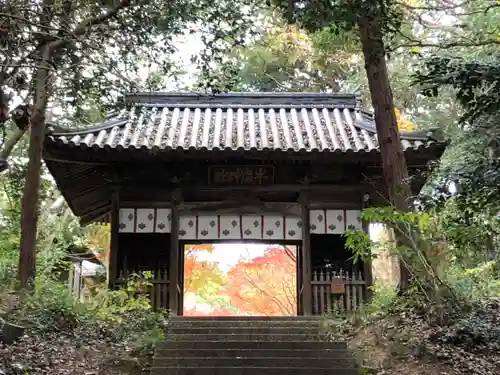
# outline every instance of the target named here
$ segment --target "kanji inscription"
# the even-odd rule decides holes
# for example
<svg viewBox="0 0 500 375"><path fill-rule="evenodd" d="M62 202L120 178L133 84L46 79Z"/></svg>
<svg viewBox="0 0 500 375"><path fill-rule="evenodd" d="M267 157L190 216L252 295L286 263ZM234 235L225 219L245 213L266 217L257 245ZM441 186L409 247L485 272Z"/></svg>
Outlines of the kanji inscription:
<svg viewBox="0 0 500 375"><path fill-rule="evenodd" d="M274 170L272 166L214 166L209 168L209 183L216 185L265 185L272 184L274 180Z"/></svg>

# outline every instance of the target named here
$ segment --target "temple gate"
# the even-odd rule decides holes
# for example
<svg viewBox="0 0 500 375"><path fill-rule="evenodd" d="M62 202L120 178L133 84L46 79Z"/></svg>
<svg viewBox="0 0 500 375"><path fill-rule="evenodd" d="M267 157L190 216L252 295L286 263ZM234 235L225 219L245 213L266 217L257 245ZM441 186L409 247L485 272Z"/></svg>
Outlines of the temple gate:
<svg viewBox="0 0 500 375"><path fill-rule="evenodd" d="M60 190L83 225L98 221L112 223L109 280L111 288L123 284L130 273L149 269L154 275L151 296L154 305L182 315L183 281L183 245L189 242L239 242L276 243L297 246L297 310L300 315L321 314L333 308L351 310L362 304L367 295L365 288L371 284L371 265L350 263L342 235L348 229L366 229L359 212L368 204L386 204L379 150L372 116L359 110L360 100L355 94L281 93L235 93L212 95L184 93L145 93L127 96L127 109L110 115L104 123L79 131L67 130L48 133L45 144L44 159ZM419 176L429 161L440 157L445 145L421 133L401 133L403 147L413 179L412 188L417 192L424 181Z"/></svg>

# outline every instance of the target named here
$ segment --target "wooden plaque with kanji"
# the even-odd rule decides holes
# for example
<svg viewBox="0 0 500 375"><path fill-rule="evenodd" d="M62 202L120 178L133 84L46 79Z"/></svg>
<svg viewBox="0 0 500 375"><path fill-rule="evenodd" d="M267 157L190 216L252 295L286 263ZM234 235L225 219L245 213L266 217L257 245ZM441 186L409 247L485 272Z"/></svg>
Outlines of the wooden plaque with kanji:
<svg viewBox="0 0 500 375"><path fill-rule="evenodd" d="M331 293L334 294L344 294L345 292L345 287L344 280L341 278L334 278L331 283Z"/></svg>

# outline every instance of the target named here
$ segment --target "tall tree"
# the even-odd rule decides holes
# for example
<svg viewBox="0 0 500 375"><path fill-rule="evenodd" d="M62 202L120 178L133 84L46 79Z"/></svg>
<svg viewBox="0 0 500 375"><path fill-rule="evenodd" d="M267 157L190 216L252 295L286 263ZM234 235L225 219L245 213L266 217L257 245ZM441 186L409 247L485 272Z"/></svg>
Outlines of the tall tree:
<svg viewBox="0 0 500 375"><path fill-rule="evenodd" d="M337 34L357 30L363 53L366 72L380 148L385 182L390 201L397 210L406 211L410 209L411 191L408 181L408 170L399 135L393 95L390 83L386 59L389 51L387 42L392 39L400 46L412 47L417 51L422 47L464 45L464 41L455 39L453 44L443 42L442 37L449 31L445 27L433 36L441 36L437 43L422 43L422 34L414 35L415 23L425 26L427 31L432 21L430 23L423 13L443 15L444 12L458 14L463 11L461 5L437 0L425 0L422 5L413 5L392 0L342 0L333 2L320 0L297 2L293 0L277 0L273 3L282 9L284 17L291 23L297 23L313 33L326 28ZM400 291L405 290L409 283L409 275L402 258ZM479 43L478 39L485 39L490 43L494 38L490 35L474 36L474 42ZM491 9L483 3L483 10L487 11ZM400 236L403 241L405 236Z"/></svg>
<svg viewBox="0 0 500 375"><path fill-rule="evenodd" d="M25 0L15 0L0 3L0 43L2 50L0 57L0 124L3 130L10 117L18 126L9 140L3 139L3 149L0 155L0 170L7 167L7 158L25 130L30 129L28 161L21 211L21 230L19 268L20 287L27 288L35 276L36 234L38 215L38 204L43 143L46 131L48 109L58 95L58 108L69 106L78 111L87 97L95 97L102 100L109 96L113 101L121 89L137 89L134 79L141 74L141 67L153 66L166 72L171 66L169 57L175 50L172 43L172 38L187 31L201 31L212 35L208 48L211 52L203 55L212 57L225 47L229 38L246 32L245 22L249 9L234 7L234 2L223 0L214 2L181 0L166 4L162 1L136 0L117 0L106 2L66 1L58 2L47 0L36 2ZM10 114L9 109L13 100L21 103Z"/></svg>
<svg viewBox="0 0 500 375"><path fill-rule="evenodd" d="M287 1L280 1L276 4L283 9L284 15L291 23L295 22L312 32L327 28L336 34L357 29L364 58L364 64L375 117L375 122L382 160L383 172L389 199L397 210L406 211L410 210L411 189L408 182L408 170L399 134L394 102L386 61L386 37L391 31L392 22L401 22L402 16L399 11L398 7L394 7L390 0L351 0L335 2L325 1L312 1L302 2L300 7L292 0ZM402 261L400 290L407 289L409 276Z"/></svg>

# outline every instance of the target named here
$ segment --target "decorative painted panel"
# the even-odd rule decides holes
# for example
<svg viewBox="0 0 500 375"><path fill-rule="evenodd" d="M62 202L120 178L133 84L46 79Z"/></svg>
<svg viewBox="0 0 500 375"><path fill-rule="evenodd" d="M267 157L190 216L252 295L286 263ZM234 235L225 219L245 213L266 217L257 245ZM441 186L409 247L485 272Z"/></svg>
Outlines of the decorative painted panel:
<svg viewBox="0 0 500 375"><path fill-rule="evenodd" d="M150 233L154 232L155 222L155 209L151 208L141 208L136 210L136 220L135 231L139 233Z"/></svg>
<svg viewBox="0 0 500 375"><path fill-rule="evenodd" d="M285 239L292 240L298 240L302 239L302 221L300 217L294 217L288 216L286 217L285 218Z"/></svg>
<svg viewBox="0 0 500 375"><path fill-rule="evenodd" d="M171 231L171 209L167 208L165 209L158 209L157 208L156 213L155 232L160 233L170 233Z"/></svg>
<svg viewBox="0 0 500 375"><path fill-rule="evenodd" d="M198 229L197 238L202 240L205 239L209 240L219 239L218 215L203 215L198 217Z"/></svg>
<svg viewBox="0 0 500 375"><path fill-rule="evenodd" d="M345 229L345 217L344 210L326 210L326 234L340 234L344 233Z"/></svg>
<svg viewBox="0 0 500 375"><path fill-rule="evenodd" d="M271 215L267 216L255 215L223 215L207 214L199 216L180 216L179 221L179 239L203 239L210 240L223 239L236 240L240 239L289 240L302 240L302 225L301 218L297 216L287 216ZM156 209L150 208L120 208L119 213L119 232L124 233L136 232L141 233L171 233L171 209L167 208ZM342 234L348 229L362 229L362 222L360 218L361 210L310 210L310 234Z"/></svg>
<svg viewBox="0 0 500 375"><path fill-rule="evenodd" d="M346 229L358 229L356 230L362 229L362 225L361 214L360 210L347 210L345 211L346 223Z"/></svg>
<svg viewBox="0 0 500 375"><path fill-rule="evenodd" d="M310 210L310 233L319 234L325 234L326 231L325 226L326 219L325 216L325 210Z"/></svg>
<svg viewBox="0 0 500 375"><path fill-rule="evenodd" d="M262 239L262 225L263 217L259 215L244 215L241 217L242 229L242 239Z"/></svg>
<svg viewBox="0 0 500 375"><path fill-rule="evenodd" d="M221 215L219 218L220 227L219 238L222 239L241 239L241 235L240 216L238 215Z"/></svg>
<svg viewBox="0 0 500 375"><path fill-rule="evenodd" d="M196 223L197 217L193 216L180 216L179 219L179 238L182 239L196 239Z"/></svg>
<svg viewBox="0 0 500 375"><path fill-rule="evenodd" d="M130 209L126 208L128 209L120 209L119 212L119 232L126 233L134 232L135 228L135 217L136 219L135 209Z"/></svg>
<svg viewBox="0 0 500 375"><path fill-rule="evenodd" d="M268 216L264 216L263 225L263 240L284 240L284 217L276 215L270 215Z"/></svg>

